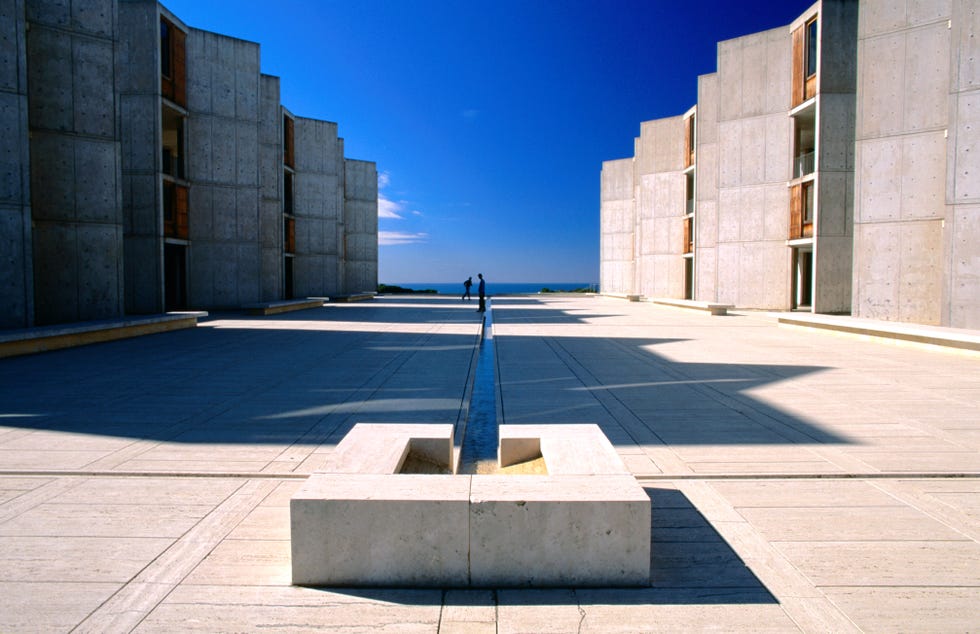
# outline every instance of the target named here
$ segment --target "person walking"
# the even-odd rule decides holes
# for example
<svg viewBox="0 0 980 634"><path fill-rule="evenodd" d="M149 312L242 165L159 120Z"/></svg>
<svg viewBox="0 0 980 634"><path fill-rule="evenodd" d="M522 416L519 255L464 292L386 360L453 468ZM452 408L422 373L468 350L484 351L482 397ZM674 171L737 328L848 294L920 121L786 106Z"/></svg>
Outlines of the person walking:
<svg viewBox="0 0 980 634"><path fill-rule="evenodd" d="M478 295L479 303L478 312L485 312L486 308L485 297L485 281L481 272L478 275L479 280L478 291Z"/></svg>
<svg viewBox="0 0 980 634"><path fill-rule="evenodd" d="M472 277L470 277L463 283L464 287L464 293L461 299L464 300L471 300L471 294L470 290L473 283L472 281Z"/></svg>

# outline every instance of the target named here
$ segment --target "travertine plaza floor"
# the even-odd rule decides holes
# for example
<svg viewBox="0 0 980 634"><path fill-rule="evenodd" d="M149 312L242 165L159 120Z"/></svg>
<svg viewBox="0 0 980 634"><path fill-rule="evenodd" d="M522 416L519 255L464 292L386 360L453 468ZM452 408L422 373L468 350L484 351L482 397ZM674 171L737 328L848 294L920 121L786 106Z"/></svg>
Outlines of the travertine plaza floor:
<svg viewBox="0 0 980 634"><path fill-rule="evenodd" d="M650 587L627 589L310 589L290 586L288 499L355 422L455 422L465 413L467 384L480 326L474 304L447 298L387 298L269 317L213 316L195 329L0 361L0 631L170 632L207 631L591 632L692 631L977 631L980 618L980 357L782 327L766 314L741 313L725 317L605 297L494 298L493 305L500 420L505 423L599 423L652 499Z"/></svg>

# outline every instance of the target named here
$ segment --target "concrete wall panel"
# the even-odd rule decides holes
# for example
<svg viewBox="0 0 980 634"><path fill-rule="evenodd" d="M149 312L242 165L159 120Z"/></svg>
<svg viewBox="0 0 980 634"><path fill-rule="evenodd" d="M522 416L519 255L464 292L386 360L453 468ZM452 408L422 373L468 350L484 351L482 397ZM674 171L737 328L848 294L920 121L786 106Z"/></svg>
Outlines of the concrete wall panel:
<svg viewBox="0 0 980 634"><path fill-rule="evenodd" d="M977 247L980 242L980 205L969 205L964 204L956 206L955 216L953 220L952 261L949 298L949 325L953 327L973 329L980 329L980 252Z"/></svg>
<svg viewBox="0 0 980 634"><path fill-rule="evenodd" d="M864 223L897 220L901 214L901 159L902 143L901 139L886 138L864 141L857 146L856 152L858 164L856 190L859 209L855 215L856 221Z"/></svg>
<svg viewBox="0 0 980 634"><path fill-rule="evenodd" d="M817 233L820 240L830 236L841 237L851 235L851 225L853 209L852 193L853 189L853 174L846 172L828 172L821 174L818 186L819 190L818 194L819 206L817 213ZM784 236L788 235L789 226L786 226L787 231ZM788 209L789 199L786 203Z"/></svg>
<svg viewBox="0 0 980 634"><path fill-rule="evenodd" d="M28 32L27 43L27 54L31 62L28 66L28 84L30 88L30 119L32 127L64 131L71 130L74 124L74 111L72 103L72 36L43 27L36 26Z"/></svg>
<svg viewBox="0 0 980 634"><path fill-rule="evenodd" d="M950 32L945 22L941 22L910 31L907 35L905 69L905 112L904 129L908 131L941 128L945 126L948 114L949 72L950 60Z"/></svg>
<svg viewBox="0 0 980 634"><path fill-rule="evenodd" d="M116 127L115 91L113 82L106 79L113 77L114 67L114 42L110 40L94 40L76 37L72 41L73 129L79 133L114 138Z"/></svg>
<svg viewBox="0 0 980 634"><path fill-rule="evenodd" d="M859 42L859 96L857 109L860 120L860 128L859 137L872 138L899 133L903 128L905 103L905 83L906 37L900 33L890 33L873 39L864 39Z"/></svg>
<svg viewBox="0 0 980 634"><path fill-rule="evenodd" d="M763 209L765 216L763 223L763 232L760 239L770 241L778 241L785 240L789 235L790 214L786 211L790 209L790 190L786 187L764 187Z"/></svg>
<svg viewBox="0 0 980 634"><path fill-rule="evenodd" d="M118 160L119 147L116 143L79 138L74 141L74 171L75 217L79 222L107 222L122 225L120 175Z"/></svg>
<svg viewBox="0 0 980 634"><path fill-rule="evenodd" d="M761 117L753 117L742 121L738 146L740 171L737 176L737 182L741 185L753 185L765 182L766 178L766 158L767 152L766 119Z"/></svg>
<svg viewBox="0 0 980 634"><path fill-rule="evenodd" d="M947 180L947 201L954 204L980 201L980 136L980 88L959 93L955 100L955 121L951 130L950 167Z"/></svg>

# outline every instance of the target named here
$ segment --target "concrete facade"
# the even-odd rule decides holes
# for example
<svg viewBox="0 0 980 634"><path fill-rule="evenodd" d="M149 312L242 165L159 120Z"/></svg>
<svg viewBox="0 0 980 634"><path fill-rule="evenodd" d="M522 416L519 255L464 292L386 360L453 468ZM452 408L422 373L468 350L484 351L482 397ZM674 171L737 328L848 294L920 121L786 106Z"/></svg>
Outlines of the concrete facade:
<svg viewBox="0 0 980 634"><path fill-rule="evenodd" d="M117 29L117 3L107 0L95 2L54 4L31 0L25 3L26 19L28 128L30 132L29 158L34 292L34 323L43 324L100 319L118 315L123 311L123 226L120 179L120 145L118 137L116 88L114 82L114 52Z"/></svg>
<svg viewBox="0 0 980 634"><path fill-rule="evenodd" d="M674 226L649 220L670 217L677 202L651 195L652 174L646 166L654 128L664 146L682 144L684 127L668 132L676 118L643 123L636 147L635 195L607 196L621 178L620 162L603 163L601 286L606 293L692 299L772 310L800 309L818 313L850 313L862 317L970 328L980 327L978 187L974 186L977 106L976 33L980 19L971 2L890 2L827 0L816 3L789 26L721 42L718 46L718 72L699 77L692 164L695 186L692 253L685 253ZM667 280L689 258L690 287ZM612 273L632 269L630 277ZM650 252L654 243L667 251Z"/></svg>
<svg viewBox="0 0 980 634"><path fill-rule="evenodd" d="M976 124L980 111L980 75L976 63L980 18L974 2L895 3L871 2L862 5L858 39L860 88L856 121L855 258L854 315L863 317L980 329L980 213L975 149L980 138Z"/></svg>
<svg viewBox="0 0 980 634"><path fill-rule="evenodd" d="M260 44L191 28L153 0L120 0L58 4L29 0L3 6L0 87L0 124L7 140L0 158L0 238L5 256L0 281L0 327L13 328L188 309L230 308L306 295L325 296L377 288L377 173L372 162L351 162L354 173L349 180L336 123L294 118L280 105L279 78L260 74ZM355 260L345 260L347 202L356 218ZM296 121L295 138L286 136L286 117ZM346 193L348 179L356 191Z"/></svg>
<svg viewBox="0 0 980 634"><path fill-rule="evenodd" d="M0 150L0 302L5 308L0 314L0 328L13 328L27 326L33 313L33 271L29 264L32 260L31 213L30 200L28 110L26 51L26 19L23 0L16 0L0 5L0 110L0 134L4 140Z"/></svg>
<svg viewBox="0 0 980 634"><path fill-rule="evenodd" d="M372 162L346 159L344 188L345 194L344 210L346 215L343 253L345 265L345 288L352 293L372 291L377 287L378 271L378 242L377 238L378 226L377 204L378 196L378 178L376 164Z"/></svg>

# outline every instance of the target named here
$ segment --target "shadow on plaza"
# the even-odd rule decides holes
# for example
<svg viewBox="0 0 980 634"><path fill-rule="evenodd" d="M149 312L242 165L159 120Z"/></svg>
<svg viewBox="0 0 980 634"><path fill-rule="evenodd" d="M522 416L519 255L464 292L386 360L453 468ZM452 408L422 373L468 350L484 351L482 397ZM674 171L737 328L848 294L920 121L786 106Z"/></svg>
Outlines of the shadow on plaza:
<svg viewBox="0 0 980 634"><path fill-rule="evenodd" d="M456 423L468 406L463 401L477 338L470 334L437 333L409 326L457 319L476 325L480 316L460 308L459 298L380 297L374 301L265 317L225 316L192 329L0 361L0 428L20 428L198 444L332 444L355 422ZM803 419L751 396L754 388L823 370L820 366L677 362L656 353L658 345L684 345L684 339L577 336L496 336L504 422L509 424L598 422L616 444L633 442L684 445L837 443L848 442ZM493 311L496 323L583 324L602 315L588 310L558 310L535 298L507 298L505 310ZM624 429L629 438L609 432ZM0 437L0 450L10 447Z"/></svg>
<svg viewBox="0 0 980 634"><path fill-rule="evenodd" d="M670 488L644 487L651 500L651 540L650 585L638 587L604 587L478 588L485 591L493 591L493 601L498 606L517 605L563 605L587 607L591 605L724 605L777 604L776 598L682 492ZM351 588L323 587L324 591L337 592L366 599L416 605L449 603L448 598L438 591L389 588ZM452 606L487 606L486 592L456 592L451 597Z"/></svg>

